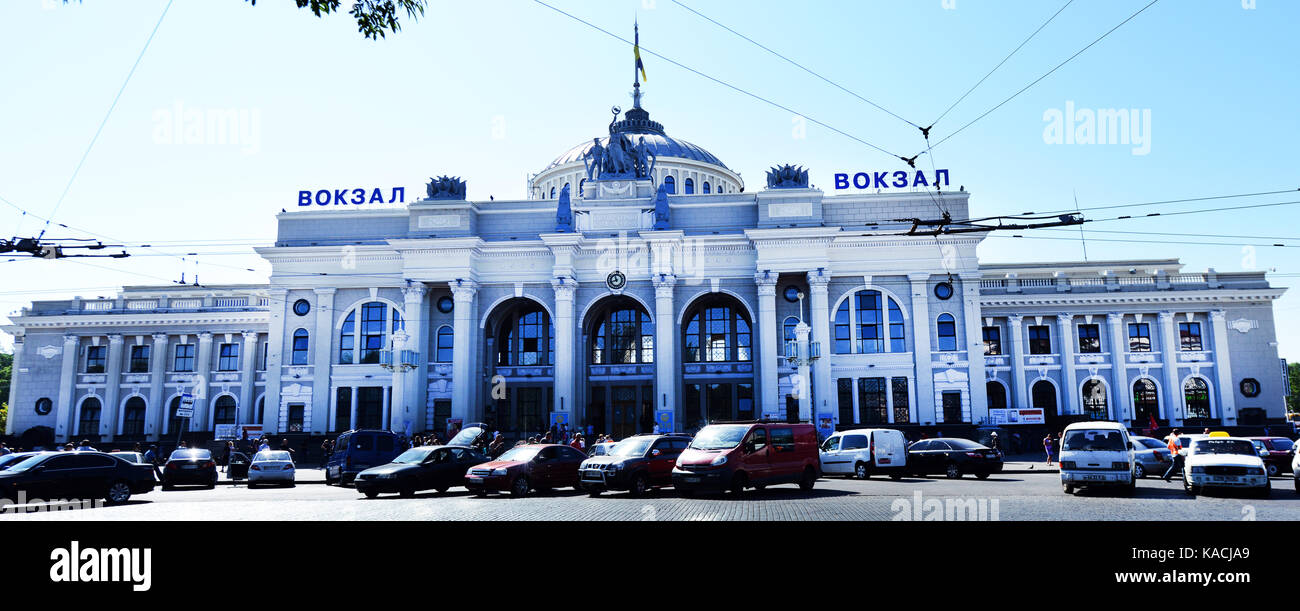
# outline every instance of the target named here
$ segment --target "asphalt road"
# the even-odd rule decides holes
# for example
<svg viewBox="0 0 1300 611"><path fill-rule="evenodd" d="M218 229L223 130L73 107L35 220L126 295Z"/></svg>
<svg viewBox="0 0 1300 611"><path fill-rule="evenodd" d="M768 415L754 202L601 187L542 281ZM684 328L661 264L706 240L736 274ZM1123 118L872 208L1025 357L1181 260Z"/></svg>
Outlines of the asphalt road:
<svg viewBox="0 0 1300 611"><path fill-rule="evenodd" d="M670 487L636 499L624 493L607 493L596 499L569 489L519 499L497 494L480 499L459 488L440 494L430 491L405 499L385 495L371 501L351 489L304 482L293 488L258 488L224 484L213 490L198 489L158 490L134 497L127 505L52 512L16 513L12 510L0 514L0 520L104 520L177 521L288 520L440 520L677 521L778 520L819 521L919 519L1029 521L1162 520L1300 520L1300 499L1290 477L1274 478L1271 496L1265 500L1234 492L1188 497L1177 480L1167 483L1152 478L1141 480L1132 498L1101 491L1081 491L1072 496L1063 494L1057 474L1040 472L999 474L982 481L967 477L958 480L909 478L898 481L876 478L867 481L823 478L810 493L789 485L748 492L738 499L732 496L681 498ZM299 480L319 480L320 471L302 471Z"/></svg>

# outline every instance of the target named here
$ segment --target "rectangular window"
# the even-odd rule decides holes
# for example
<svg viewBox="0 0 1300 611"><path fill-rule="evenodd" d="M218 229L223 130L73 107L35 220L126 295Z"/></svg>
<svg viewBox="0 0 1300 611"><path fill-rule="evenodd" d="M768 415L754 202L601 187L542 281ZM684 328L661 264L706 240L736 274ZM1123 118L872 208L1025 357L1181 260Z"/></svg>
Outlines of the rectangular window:
<svg viewBox="0 0 1300 611"><path fill-rule="evenodd" d="M740 420L750 420L754 418L753 384L741 383L736 385L737 405L737 418Z"/></svg>
<svg viewBox="0 0 1300 611"><path fill-rule="evenodd" d="M853 414L852 392L853 378L837 378L837 399L840 425L854 423Z"/></svg>
<svg viewBox="0 0 1300 611"><path fill-rule="evenodd" d="M1028 327L1029 335L1029 340L1030 354L1052 354L1050 334L1050 327L1046 325L1033 325Z"/></svg>
<svg viewBox="0 0 1300 611"><path fill-rule="evenodd" d="M1201 351L1203 348L1200 323L1196 322L1179 323L1179 333L1181 348L1184 351Z"/></svg>
<svg viewBox="0 0 1300 611"><path fill-rule="evenodd" d="M983 328L983 339L985 355L990 356L1003 355L1001 344L1000 331L1000 327L996 326L987 326Z"/></svg>
<svg viewBox="0 0 1300 611"><path fill-rule="evenodd" d="M859 424L878 424L887 423L887 404L885 378L858 378L859 404Z"/></svg>
<svg viewBox="0 0 1300 611"><path fill-rule="evenodd" d="M294 433L298 433L303 432L304 424L305 404L299 403L294 403L289 405L288 431Z"/></svg>
<svg viewBox="0 0 1300 611"><path fill-rule="evenodd" d="M943 414L945 423L963 422L962 398L960 391L944 391L941 396Z"/></svg>
<svg viewBox="0 0 1300 611"><path fill-rule="evenodd" d="M372 302L362 306L360 350L360 364L378 364L381 358L380 353L384 348L386 338L385 328L387 305L379 302Z"/></svg>
<svg viewBox="0 0 1300 611"><path fill-rule="evenodd" d="M891 390L893 403L894 419L894 423L906 423L911 422L911 416L909 406L909 400L908 377L894 377L891 381Z"/></svg>
<svg viewBox="0 0 1300 611"><path fill-rule="evenodd" d="M262 349L261 353L259 370L266 370L267 368L269 347L269 341L261 344Z"/></svg>
<svg viewBox="0 0 1300 611"><path fill-rule="evenodd" d="M131 347L128 373L147 373L149 369L150 346L144 345L136 345Z"/></svg>
<svg viewBox="0 0 1300 611"><path fill-rule="evenodd" d="M890 340L889 352L905 352L905 327L901 310L896 302L890 299L888 308Z"/></svg>
<svg viewBox="0 0 1300 611"><path fill-rule="evenodd" d="M1095 324L1083 324L1078 326L1079 344L1079 351L1082 353L1101 353L1101 342L1100 338L1099 325Z"/></svg>
<svg viewBox="0 0 1300 611"><path fill-rule="evenodd" d="M105 372L106 353L107 348L104 346L88 346L85 370L85 373L92 374L99 374Z"/></svg>
<svg viewBox="0 0 1300 611"><path fill-rule="evenodd" d="M858 352L870 354L884 352L881 301L880 293L876 291L860 291L855 295L858 320Z"/></svg>
<svg viewBox="0 0 1300 611"><path fill-rule="evenodd" d="M234 343L221 343L219 350L219 356L218 371L237 371L239 363L239 345Z"/></svg>
<svg viewBox="0 0 1300 611"><path fill-rule="evenodd" d="M179 344L175 346L173 372L193 372L195 364L195 344Z"/></svg>
<svg viewBox="0 0 1300 611"><path fill-rule="evenodd" d="M1151 342L1149 324L1145 323L1131 323L1128 325L1129 335L1129 352L1151 352Z"/></svg>
<svg viewBox="0 0 1300 611"><path fill-rule="evenodd" d="M850 318L848 306L849 301L845 300L837 311L834 320L834 352L837 354L847 354L851 353L851 339Z"/></svg>

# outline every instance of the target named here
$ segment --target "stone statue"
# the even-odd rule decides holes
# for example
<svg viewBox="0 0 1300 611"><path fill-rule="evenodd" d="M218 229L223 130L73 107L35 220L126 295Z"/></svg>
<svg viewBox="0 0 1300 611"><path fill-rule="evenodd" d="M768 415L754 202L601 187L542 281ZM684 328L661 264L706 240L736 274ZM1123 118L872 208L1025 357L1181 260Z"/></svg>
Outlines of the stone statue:
<svg viewBox="0 0 1300 611"><path fill-rule="evenodd" d="M605 149L601 144L599 138L594 138L592 147L587 152L583 154L583 159L588 180L593 180L599 178L603 167L605 156Z"/></svg>
<svg viewBox="0 0 1300 611"><path fill-rule="evenodd" d="M644 136L640 136L633 150L632 156L636 165L636 176L639 178L651 178L654 167L657 162L657 157L646 143Z"/></svg>
<svg viewBox="0 0 1300 611"><path fill-rule="evenodd" d="M808 171L800 166L797 168L789 164L771 168L767 173L767 188L807 188L809 184Z"/></svg>
<svg viewBox="0 0 1300 611"><path fill-rule="evenodd" d="M606 170L611 174L618 176L624 176L634 170L633 159L628 153L628 140L622 133L611 136L609 147L606 150L607 163L606 164Z"/></svg>
<svg viewBox="0 0 1300 611"><path fill-rule="evenodd" d="M666 230L670 228L670 208L668 202L666 185L660 184L657 190L655 199L654 224L653 228L656 230Z"/></svg>
<svg viewBox="0 0 1300 611"><path fill-rule="evenodd" d="M565 184L559 196L556 219L556 226L555 231L558 233L573 231L573 215L571 207L570 184Z"/></svg>
<svg viewBox="0 0 1300 611"><path fill-rule="evenodd" d="M430 181L426 186L426 190L427 198L433 200L466 200L466 183L458 177L441 176L437 178L430 177Z"/></svg>

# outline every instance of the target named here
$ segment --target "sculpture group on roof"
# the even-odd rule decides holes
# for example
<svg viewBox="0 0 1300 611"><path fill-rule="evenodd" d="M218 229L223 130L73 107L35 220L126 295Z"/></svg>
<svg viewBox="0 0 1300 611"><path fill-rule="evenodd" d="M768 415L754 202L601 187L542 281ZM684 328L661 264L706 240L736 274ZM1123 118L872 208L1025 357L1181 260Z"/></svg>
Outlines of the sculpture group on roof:
<svg viewBox="0 0 1300 611"><path fill-rule="evenodd" d="M642 135L634 144L624 133L611 134L607 147L601 144L600 138L593 139L593 146L582 155L587 177L590 180L606 178L649 178L652 174L657 158Z"/></svg>
<svg viewBox="0 0 1300 611"><path fill-rule="evenodd" d="M437 178L430 177L430 181L426 186L426 190L427 198L432 200L437 199L464 200L466 197L466 183L458 177L450 177L444 175Z"/></svg>
<svg viewBox="0 0 1300 611"><path fill-rule="evenodd" d="M808 171L801 166L797 167L790 164L786 164L781 166L771 168L767 173L767 188L807 188L809 184Z"/></svg>

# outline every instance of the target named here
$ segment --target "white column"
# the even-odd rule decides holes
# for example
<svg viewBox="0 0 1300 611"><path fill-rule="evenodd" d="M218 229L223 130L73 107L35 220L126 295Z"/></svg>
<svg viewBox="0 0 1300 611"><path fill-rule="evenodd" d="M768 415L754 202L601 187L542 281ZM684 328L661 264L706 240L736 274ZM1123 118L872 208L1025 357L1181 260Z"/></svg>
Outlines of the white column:
<svg viewBox="0 0 1300 611"><path fill-rule="evenodd" d="M682 415L677 397L678 366L675 354L677 331L674 321L674 287L676 279L674 275L665 273L657 276L653 281L655 292L655 338L656 400L654 408L656 411L669 410L673 412L673 427L675 431L682 431Z"/></svg>
<svg viewBox="0 0 1300 611"><path fill-rule="evenodd" d="M256 379L256 373L257 351L259 335L256 331L246 331L242 333L243 341L242 351L244 356L241 365L239 404L237 424L246 424L252 421L251 414L255 408L254 401L254 394Z"/></svg>
<svg viewBox="0 0 1300 611"><path fill-rule="evenodd" d="M799 387L795 390L798 400L800 420L816 422L810 389L809 375L810 333L812 329L807 323L801 321L795 326L796 342L798 347L797 352L799 358L797 368Z"/></svg>
<svg viewBox="0 0 1300 611"><path fill-rule="evenodd" d="M459 280L449 283L454 299L453 394L452 417L468 422L474 412L471 402L474 395L473 388L477 382L476 370L474 366L473 355L474 330L477 318L473 302L479 286L475 281Z"/></svg>
<svg viewBox="0 0 1300 611"><path fill-rule="evenodd" d="M1011 337L1012 384L1014 389L1015 404L1011 407L1020 408L1032 407L1029 401L1028 391L1024 363L1025 344L1023 316L1014 315L1008 317L1008 325Z"/></svg>
<svg viewBox="0 0 1300 611"><path fill-rule="evenodd" d="M1057 318L1058 334L1060 346L1059 354L1061 358L1064 402L1065 414L1080 414L1081 392L1076 388L1075 355L1075 338L1072 322L1073 314L1059 314Z"/></svg>
<svg viewBox="0 0 1300 611"><path fill-rule="evenodd" d="M188 420L189 430L194 431L201 430L207 421L207 416L210 400L210 386L212 371L212 356L213 336L211 332L204 331L199 334L199 344L194 376L196 376L193 392L195 401L193 417Z"/></svg>
<svg viewBox="0 0 1300 611"><path fill-rule="evenodd" d="M73 401L76 389L77 365L79 354L79 337L75 335L64 335L63 354L56 419L56 441L66 442L76 431L69 428L73 419Z"/></svg>
<svg viewBox="0 0 1300 611"><path fill-rule="evenodd" d="M333 355L334 323L336 288L318 288L313 290L316 296L315 319L315 327L309 339L313 348L312 355L311 401L307 407L310 413L304 415L304 432L325 432L327 425L327 418L330 401L331 372ZM362 347L358 343L355 347L354 353L358 353ZM292 328L287 335L292 336ZM360 325L359 318L356 325Z"/></svg>
<svg viewBox="0 0 1300 611"><path fill-rule="evenodd" d="M407 391L408 381L412 376L413 371L408 371L401 367L401 352L407 348L412 339L409 334L400 330L392 334L391 338L392 364L394 365L391 376L390 402L391 406L388 418L388 429L401 434L405 434L407 423L414 416L411 412ZM416 432L412 423L412 433Z"/></svg>
<svg viewBox="0 0 1300 611"><path fill-rule="evenodd" d="M1213 360L1215 364L1216 378L1216 385L1218 389L1219 400L1215 406L1218 414L1224 425L1232 426L1236 424L1237 414L1235 407L1235 399L1236 389L1232 381L1231 363L1226 322L1226 315L1224 310L1213 310L1209 314L1213 337Z"/></svg>
<svg viewBox="0 0 1300 611"><path fill-rule="evenodd" d="M830 331L828 293L828 283L831 277L830 271L824 269L819 271L812 271L807 274L811 297L810 310L811 341L817 342L824 354L828 355L830 351ZM808 422L816 422L817 414L829 411L836 411L830 401L835 396L829 358L820 358L813 362L813 403L806 418ZM801 418L805 417L801 412Z"/></svg>
<svg viewBox="0 0 1300 611"><path fill-rule="evenodd" d="M407 418L411 421L412 431L418 432L430 427L431 423L423 422L426 411L428 382L427 367L429 352L428 308L425 300L428 293L427 288L422 282L403 288L405 316L407 331L407 349L417 352L416 367L405 375L406 385L404 389L404 413L409 409Z"/></svg>
<svg viewBox="0 0 1300 611"><path fill-rule="evenodd" d="M390 424L391 424L390 416L391 398L392 387L388 384L383 387L383 392L381 408L381 416L380 429L391 430Z"/></svg>
<svg viewBox="0 0 1300 611"><path fill-rule="evenodd" d="M350 405L350 423L349 428L353 430L357 429L358 401L359 387L353 386L351 388Z"/></svg>
<svg viewBox="0 0 1300 611"><path fill-rule="evenodd" d="M264 432L273 434L279 431L279 416L281 405L280 394L283 374L285 325L285 318L291 307L287 300L288 290L274 289L269 292L268 354L267 352L265 396L261 420ZM319 342L321 338L309 338L309 342L313 341Z"/></svg>
<svg viewBox="0 0 1300 611"><path fill-rule="evenodd" d="M1118 312L1112 312L1107 315L1107 322L1109 327L1111 348L1110 352L1113 377L1115 402L1114 415L1118 421L1129 420L1134 427L1142 427L1143 423L1137 422L1132 401L1132 392L1127 373L1127 339L1124 331L1123 314Z"/></svg>
<svg viewBox="0 0 1300 611"><path fill-rule="evenodd" d="M776 418L781 409L778 380L778 367L781 351L781 328L778 322L776 312L776 292L777 274L760 272L755 275L758 298L758 317L759 347L757 360L760 368L760 413L765 417Z"/></svg>
<svg viewBox="0 0 1300 611"><path fill-rule="evenodd" d="M3 398L9 406L14 406L6 420L4 433L7 437L13 435L15 418L12 412L17 410L18 384L26 376L20 375L21 362L24 349L24 336L16 335L14 340L13 351L13 358L11 364L11 375L9 396Z"/></svg>
<svg viewBox="0 0 1300 611"><path fill-rule="evenodd" d="M968 368L971 423L978 424L987 418L987 383L983 345L979 298L979 273L960 275L963 300L964 322ZM889 395L892 402L892 381Z"/></svg>
<svg viewBox="0 0 1300 611"><path fill-rule="evenodd" d="M1167 311L1158 313L1158 318L1161 337L1161 359L1164 382L1166 416L1170 418L1171 426L1179 426L1186 415L1183 411L1182 385L1178 377L1178 344L1176 330L1174 323L1174 313Z"/></svg>
<svg viewBox="0 0 1300 611"><path fill-rule="evenodd" d="M165 377L169 360L168 345L168 336L164 333L152 334L153 343L151 350L150 373L150 383L146 421L146 439L153 441L159 441L167 416L167 409L165 392Z"/></svg>
<svg viewBox="0 0 1300 611"><path fill-rule="evenodd" d="M106 369L107 379L104 404L102 408L100 426L101 439L111 441L116 433L119 416L119 409L121 373L123 362L123 353L124 339L121 334L110 334L109 339L108 360Z"/></svg>
<svg viewBox="0 0 1300 611"><path fill-rule="evenodd" d="M912 328L916 376L916 411L918 423L937 423L931 348L931 329L929 308L928 273L914 273L909 275L912 313Z"/></svg>
<svg viewBox="0 0 1300 611"><path fill-rule="evenodd" d="M575 373L575 349L574 295L578 285L572 277L559 277L551 281L555 299L555 352L554 411L560 413L573 414L577 411L574 407ZM570 422L571 427L576 426L577 422ZM549 421L543 424L549 426Z"/></svg>

